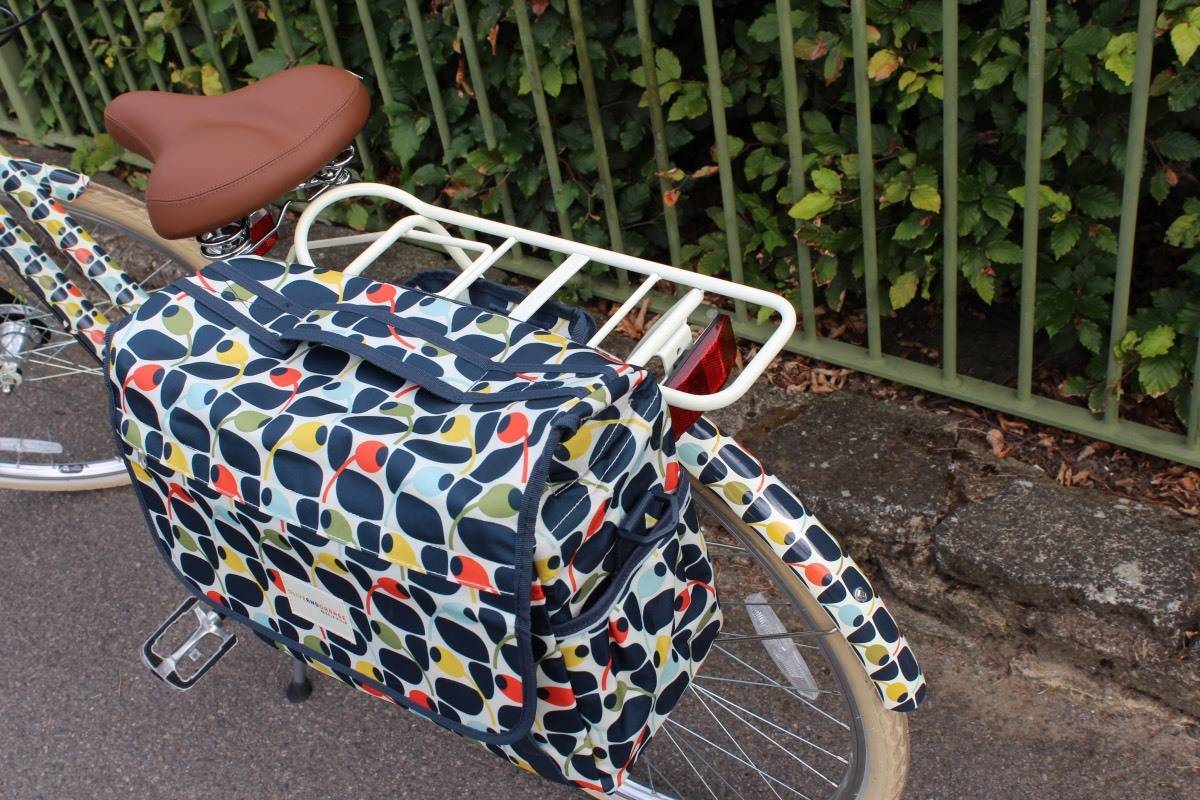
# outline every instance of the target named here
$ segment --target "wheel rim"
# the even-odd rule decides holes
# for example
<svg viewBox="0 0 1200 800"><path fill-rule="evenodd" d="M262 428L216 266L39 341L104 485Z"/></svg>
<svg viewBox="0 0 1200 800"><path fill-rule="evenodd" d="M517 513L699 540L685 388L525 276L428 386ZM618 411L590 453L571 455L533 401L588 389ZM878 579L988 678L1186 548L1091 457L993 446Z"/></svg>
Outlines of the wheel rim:
<svg viewBox="0 0 1200 800"><path fill-rule="evenodd" d="M659 800L691 798L853 798L862 794L868 765L867 738L847 677L831 654L832 643L823 635L736 640L727 638L736 634L763 636L750 618L753 609L770 609L789 634L802 631L810 634L831 628L828 618L813 618L796 593L806 591L787 567L767 553L754 531L722 509L718 498L705 490L697 490L702 523L716 569L717 589L725 616L723 630L701 673L633 767L618 795L629 800ZM785 677L778 661L768 653L768 643L794 643L815 680L804 692ZM769 591L757 592L746 584L749 565L755 568L761 584L772 583ZM778 630L767 626L767 636Z"/></svg>
<svg viewBox="0 0 1200 800"><path fill-rule="evenodd" d="M7 262L0 269L0 306L7 309L0 317L0 342L6 322L39 332L42 340L26 348L20 383L7 394L0 394L0 485L16 488L46 489L108 485L124 480L125 467L113 454L113 443L105 412L107 396L99 363L62 326L58 319ZM71 214L133 277L152 290L193 269L160 242L143 233L79 207L71 207ZM125 315L72 263L67 273L112 322ZM49 255L57 252L38 226L28 223L24 226ZM14 218L24 220L23 213L6 198L5 203Z"/></svg>

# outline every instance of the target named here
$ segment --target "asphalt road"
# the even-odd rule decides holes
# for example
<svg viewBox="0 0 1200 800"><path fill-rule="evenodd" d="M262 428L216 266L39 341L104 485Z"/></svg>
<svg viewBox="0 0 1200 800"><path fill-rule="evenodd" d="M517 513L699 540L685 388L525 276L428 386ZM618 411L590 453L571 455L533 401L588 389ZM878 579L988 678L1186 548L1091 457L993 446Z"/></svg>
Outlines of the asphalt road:
<svg viewBox="0 0 1200 800"><path fill-rule="evenodd" d="M248 636L191 693L175 693L150 676L138 659L139 644L182 597L153 550L132 497L126 489L63 495L0 492L0 529L8 545L0 562L0 617L5 623L0 667L0 799L159 798L421 797L430 800L487 797L566 798L572 795L513 769L483 750L432 725L318 675L313 698L298 707L284 701L288 660ZM931 620L901 608L900 614L928 671L932 688L929 704L912 717L911 798L1194 798L1200 742L1185 723L1084 686L1061 692L1017 674L1004 659L988 657L978 643L960 639Z"/></svg>

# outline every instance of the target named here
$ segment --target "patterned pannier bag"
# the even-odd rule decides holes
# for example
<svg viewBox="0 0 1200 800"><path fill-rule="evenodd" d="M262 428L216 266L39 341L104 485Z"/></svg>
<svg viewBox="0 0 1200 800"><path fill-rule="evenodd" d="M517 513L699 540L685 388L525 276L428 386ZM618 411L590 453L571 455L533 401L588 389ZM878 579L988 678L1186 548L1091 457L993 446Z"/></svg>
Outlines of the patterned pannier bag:
<svg viewBox="0 0 1200 800"><path fill-rule="evenodd" d="M700 669L721 625L711 566L679 463L660 391L651 373L583 345L595 325L584 312L550 304L527 323L504 316L523 295L509 287L479 281L462 303L434 295L452 275L426 272L402 287L331 271L239 257L173 282L110 332L107 359L115 431L154 540L174 573L201 599L319 670L476 740L539 775L606 793L614 789Z"/></svg>

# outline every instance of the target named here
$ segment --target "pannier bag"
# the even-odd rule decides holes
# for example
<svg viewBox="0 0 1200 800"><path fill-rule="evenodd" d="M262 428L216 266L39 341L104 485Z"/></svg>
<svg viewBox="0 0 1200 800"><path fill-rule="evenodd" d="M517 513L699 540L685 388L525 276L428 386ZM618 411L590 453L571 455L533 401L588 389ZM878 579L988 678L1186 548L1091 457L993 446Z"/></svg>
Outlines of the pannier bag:
<svg viewBox="0 0 1200 800"><path fill-rule="evenodd" d="M214 264L163 289L110 331L107 364L115 432L155 542L175 574L201 599L327 674L423 715L546 777L606 792L613 790L699 670L721 625L711 568L654 376L580 343L594 325L585 313L548 305L528 324L503 315L523 295L509 287L479 282L465 304L426 293L446 285L449 273L428 273L401 287L331 271L249 257Z"/></svg>

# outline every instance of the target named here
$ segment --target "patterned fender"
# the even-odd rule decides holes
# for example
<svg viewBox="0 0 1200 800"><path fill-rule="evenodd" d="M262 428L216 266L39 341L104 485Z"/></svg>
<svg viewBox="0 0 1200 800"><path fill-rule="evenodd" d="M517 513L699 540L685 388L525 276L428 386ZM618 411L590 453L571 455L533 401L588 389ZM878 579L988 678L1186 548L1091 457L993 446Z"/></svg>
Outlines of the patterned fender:
<svg viewBox="0 0 1200 800"><path fill-rule="evenodd" d="M705 416L678 438L678 458L695 478L718 494L754 530L797 575L834 622L837 629L850 644L873 683L885 707L897 711L912 711L923 701L926 691L925 677L896 622L859 567L794 494L733 438L726 436Z"/></svg>

